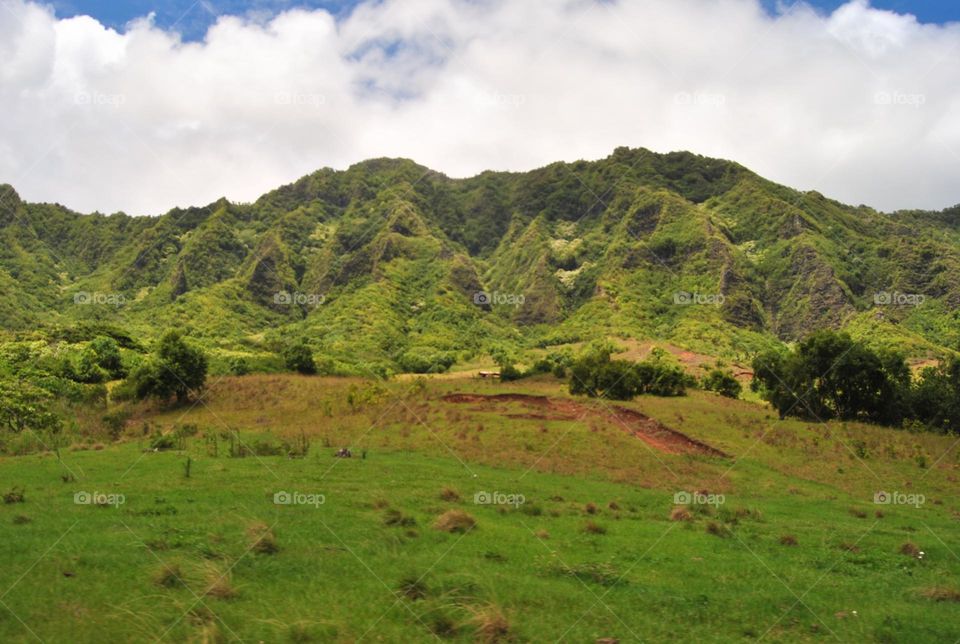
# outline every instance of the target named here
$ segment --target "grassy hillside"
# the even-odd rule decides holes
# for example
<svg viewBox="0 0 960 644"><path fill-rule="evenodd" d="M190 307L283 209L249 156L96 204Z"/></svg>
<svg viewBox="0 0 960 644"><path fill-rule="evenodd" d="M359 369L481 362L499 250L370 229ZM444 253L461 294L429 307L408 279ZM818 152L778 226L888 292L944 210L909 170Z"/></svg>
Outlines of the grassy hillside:
<svg viewBox="0 0 960 644"><path fill-rule="evenodd" d="M764 406L699 392L680 398L642 397L629 404L570 398L561 383L548 376L511 385L454 374L383 382L281 375L218 378L200 401L174 410L139 406L117 445L81 445L27 457L0 457L8 502L0 506L0 523L11 538L0 540L0 635L5 641L56 640L87 641L161 639L196 641L504 641L697 640L940 642L959 638L956 477L960 461L953 438L852 424L781 421ZM876 504L873 495L879 492L922 495L922 504ZM75 503L82 492L102 494L105 505ZM301 504L274 503L278 492L298 493ZM707 505L674 496L701 492ZM276 455L284 441L292 451L302 458ZM333 458L334 450L347 446L353 458Z"/></svg>

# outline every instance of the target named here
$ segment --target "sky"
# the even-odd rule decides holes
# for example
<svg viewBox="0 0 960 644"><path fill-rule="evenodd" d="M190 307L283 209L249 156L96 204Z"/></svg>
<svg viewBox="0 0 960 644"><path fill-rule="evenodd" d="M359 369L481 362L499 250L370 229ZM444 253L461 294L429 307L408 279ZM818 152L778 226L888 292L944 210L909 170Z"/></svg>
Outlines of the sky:
<svg viewBox="0 0 960 644"><path fill-rule="evenodd" d="M558 160L597 159L624 145L664 152L680 149L735 160L773 181L884 210L948 207L960 201L960 2L904 0L786 2L782 0L351 0L126 0L0 0L0 182L12 183L24 200L58 202L80 211L158 214L176 206L204 205L222 196L243 202L324 166L341 168L370 157L403 156L457 178L488 169L527 170Z"/></svg>
<svg viewBox="0 0 960 644"><path fill-rule="evenodd" d="M347 15L360 0L123 0L55 0L49 3L60 17L87 15L94 17L105 26L121 31L130 20L153 13L158 26L165 29L176 29L187 41L201 41L209 28L219 15L232 15L257 14L268 17L293 8L323 9L337 16ZM956 0L874 0L872 5L878 8L911 14L924 23L943 23L960 20L960 3ZM792 5L792 0L763 0L762 5L772 15L776 15ZM832 12L843 4L845 0L813 0L808 3L822 12Z"/></svg>

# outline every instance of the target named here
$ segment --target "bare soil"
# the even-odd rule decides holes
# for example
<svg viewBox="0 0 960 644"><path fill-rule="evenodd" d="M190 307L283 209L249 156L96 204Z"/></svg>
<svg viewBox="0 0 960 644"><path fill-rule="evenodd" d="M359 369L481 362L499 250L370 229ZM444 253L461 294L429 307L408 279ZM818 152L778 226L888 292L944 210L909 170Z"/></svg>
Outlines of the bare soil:
<svg viewBox="0 0 960 644"><path fill-rule="evenodd" d="M468 393L453 393L441 397L447 403L472 403L471 411L489 411L502 403L518 403L536 410L522 413L500 412L506 417L520 419L583 421L593 419L600 419L610 422L654 448L669 454L697 454L718 457L729 458L728 454L666 426L654 419L639 412L622 406L596 401L588 405L573 400L536 395L510 393L489 395Z"/></svg>

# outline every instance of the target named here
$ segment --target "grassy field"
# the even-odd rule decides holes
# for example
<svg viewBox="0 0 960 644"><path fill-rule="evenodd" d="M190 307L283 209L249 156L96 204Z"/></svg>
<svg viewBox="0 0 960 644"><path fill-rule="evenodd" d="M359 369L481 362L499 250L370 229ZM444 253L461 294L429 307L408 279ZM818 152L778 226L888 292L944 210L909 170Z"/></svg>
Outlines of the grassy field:
<svg viewBox="0 0 960 644"><path fill-rule="evenodd" d="M957 499L958 456L953 438L852 424L781 421L763 406L695 391L683 398L643 398L621 405L727 454L729 458L663 450L631 433L624 414L605 401L570 401L561 383L549 377L507 385L459 376L374 383L358 380L279 375L224 378L212 383L202 401L176 410L138 409L121 443L78 445L54 454L1 458L0 637L3 641L237 641L292 642L539 641L808 641L955 642L960 640L960 504ZM449 393L540 395L559 402L539 411L521 398L449 402ZM185 434L173 450L151 450L156 434ZM310 448L301 459L280 454L283 444L301 449L306 441ZM893 503L874 503L879 490L896 497ZM353 451L352 459L332 457L344 445Z"/></svg>

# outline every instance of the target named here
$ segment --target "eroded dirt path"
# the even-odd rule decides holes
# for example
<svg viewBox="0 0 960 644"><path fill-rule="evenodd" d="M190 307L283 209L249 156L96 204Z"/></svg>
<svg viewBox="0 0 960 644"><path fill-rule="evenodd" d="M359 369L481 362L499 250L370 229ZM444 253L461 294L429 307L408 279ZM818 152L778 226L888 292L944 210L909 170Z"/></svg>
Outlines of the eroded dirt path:
<svg viewBox="0 0 960 644"><path fill-rule="evenodd" d="M509 393L488 395L468 393L453 393L441 397L445 402L474 404L473 411L488 411L499 403L520 403L532 411L517 413L504 413L505 417L527 419L577 421L599 418L612 423L658 450L672 454L698 454L717 457L730 458L728 454L666 426L654 419L634 410L618 405L600 404L586 405L570 399L551 398L546 396Z"/></svg>

